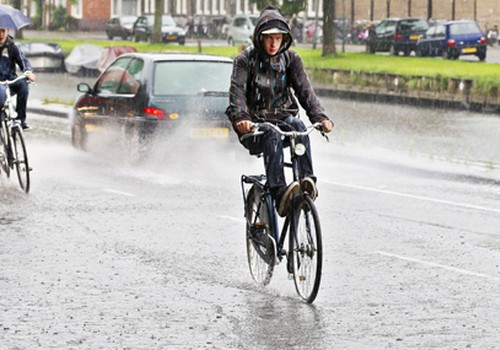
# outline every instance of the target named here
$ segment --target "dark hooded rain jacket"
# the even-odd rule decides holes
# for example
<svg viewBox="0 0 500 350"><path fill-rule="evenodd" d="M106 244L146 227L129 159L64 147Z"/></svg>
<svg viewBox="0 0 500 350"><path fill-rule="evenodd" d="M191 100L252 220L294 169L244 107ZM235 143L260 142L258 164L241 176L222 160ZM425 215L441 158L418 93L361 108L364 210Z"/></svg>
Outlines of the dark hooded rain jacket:
<svg viewBox="0 0 500 350"><path fill-rule="evenodd" d="M298 108L294 94L302 107L306 112L311 122L317 122L328 118L325 114L322 106L313 89L300 57L295 51L289 49L292 43L292 37L290 33L290 28L285 19L276 8L269 7L263 10L256 25L253 37L253 45L237 55L234 61L230 91L230 104L226 112L234 127L237 122L243 120L254 120L258 117L262 117L259 111L264 110L268 111L265 119L282 119L291 114L296 116L297 112L292 113L288 110L298 110ZM275 56L270 57L266 54L261 41L261 32L271 28L280 28L288 33L283 35L283 41L280 49ZM275 113L268 113L271 109Z"/></svg>

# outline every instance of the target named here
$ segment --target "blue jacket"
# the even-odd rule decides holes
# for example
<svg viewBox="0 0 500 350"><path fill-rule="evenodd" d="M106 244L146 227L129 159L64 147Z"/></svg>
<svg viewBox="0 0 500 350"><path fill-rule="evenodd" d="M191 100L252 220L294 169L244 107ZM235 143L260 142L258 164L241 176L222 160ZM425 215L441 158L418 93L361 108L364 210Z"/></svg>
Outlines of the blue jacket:
<svg viewBox="0 0 500 350"><path fill-rule="evenodd" d="M17 77L16 70L16 64L22 72L32 71L32 68L29 62L26 58L24 54L14 42L14 39L9 35L4 45L0 47L0 80L12 80Z"/></svg>

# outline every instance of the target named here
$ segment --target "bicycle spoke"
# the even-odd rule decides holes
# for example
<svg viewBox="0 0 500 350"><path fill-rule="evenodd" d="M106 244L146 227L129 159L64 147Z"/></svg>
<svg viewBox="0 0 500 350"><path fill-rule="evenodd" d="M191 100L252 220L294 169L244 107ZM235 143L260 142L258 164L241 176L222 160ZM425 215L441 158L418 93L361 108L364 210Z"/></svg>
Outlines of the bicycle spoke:
<svg viewBox="0 0 500 350"><path fill-rule="evenodd" d="M247 222L247 232L246 236L247 246L247 255L249 267L252 277L258 284L267 285L270 281L273 273L275 262L275 244L269 235L270 231L269 209L265 201L261 201L261 191L259 187L253 186L250 190L247 197L247 212L246 216Z"/></svg>
<svg viewBox="0 0 500 350"><path fill-rule="evenodd" d="M25 143L22 131L18 127L13 129L14 151L14 163L16 168L19 184L21 188L28 194L30 187L30 171Z"/></svg>
<svg viewBox="0 0 500 350"><path fill-rule="evenodd" d="M313 203L307 195L298 205L295 218L295 225L296 235L291 235L290 240L290 247L294 280L297 292L302 299L308 303L312 303L316 297L319 289L322 265L322 250L321 231L319 223L319 219Z"/></svg>

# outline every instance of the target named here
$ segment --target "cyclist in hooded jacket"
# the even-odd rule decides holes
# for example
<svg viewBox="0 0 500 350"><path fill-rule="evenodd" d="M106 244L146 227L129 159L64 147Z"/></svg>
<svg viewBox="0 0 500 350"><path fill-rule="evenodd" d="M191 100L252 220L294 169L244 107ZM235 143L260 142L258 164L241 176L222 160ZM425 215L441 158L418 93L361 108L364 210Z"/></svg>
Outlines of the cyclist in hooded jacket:
<svg viewBox="0 0 500 350"><path fill-rule="evenodd" d="M330 132L333 128L333 123L326 115L322 106L314 91L299 54L289 49L293 41L289 25L278 9L268 5L260 14L253 35L253 45L241 52L234 60L230 91L230 104L226 112L238 136L253 131L253 122L264 120L275 123L284 129L283 124L301 132L306 129L305 124L297 117L298 111L297 99L312 123L321 122L324 132ZM299 158L299 167L304 177L301 183L293 182L287 186L284 173L284 158L283 149L287 144L276 131L269 129L261 136L244 139L241 144L252 154L263 154L267 180L279 214L285 216L289 208L291 199L301 188L309 193L314 200L317 196L316 181L314 174L309 139L306 135L296 140L306 146L306 154Z"/></svg>

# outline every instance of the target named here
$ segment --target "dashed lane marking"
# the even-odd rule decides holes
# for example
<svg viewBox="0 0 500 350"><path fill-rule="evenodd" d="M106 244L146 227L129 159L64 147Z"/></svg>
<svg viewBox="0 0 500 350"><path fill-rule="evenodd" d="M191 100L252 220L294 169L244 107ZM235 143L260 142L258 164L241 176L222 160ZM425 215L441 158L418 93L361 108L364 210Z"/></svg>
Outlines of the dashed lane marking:
<svg viewBox="0 0 500 350"><path fill-rule="evenodd" d="M418 264L422 264L427 266L439 268L461 274L466 275L489 279L489 280L500 281L500 278L481 273L479 273L468 270L457 268L450 266L418 259L399 255L383 251L375 251L374 253L388 257L402 260L412 262Z"/></svg>
<svg viewBox="0 0 500 350"><path fill-rule="evenodd" d="M327 183L331 185L344 187L351 188L368 191L403 197L414 199L455 206L484 211L500 214L500 209L486 207L457 202L443 200L430 197L421 196L408 194L394 191L380 189L364 186L349 184L344 184L326 180L322 180L322 182Z"/></svg>
<svg viewBox="0 0 500 350"><path fill-rule="evenodd" d="M112 189L103 189L104 192L106 192L120 195L125 196L131 197L135 197L135 195L131 193L126 192Z"/></svg>
<svg viewBox="0 0 500 350"><path fill-rule="evenodd" d="M237 222L244 223L245 221L245 219L241 218L232 217L232 216L221 215L218 217L225 219L231 220Z"/></svg>

